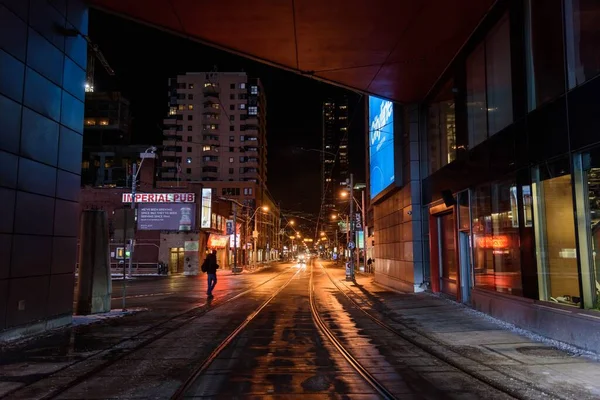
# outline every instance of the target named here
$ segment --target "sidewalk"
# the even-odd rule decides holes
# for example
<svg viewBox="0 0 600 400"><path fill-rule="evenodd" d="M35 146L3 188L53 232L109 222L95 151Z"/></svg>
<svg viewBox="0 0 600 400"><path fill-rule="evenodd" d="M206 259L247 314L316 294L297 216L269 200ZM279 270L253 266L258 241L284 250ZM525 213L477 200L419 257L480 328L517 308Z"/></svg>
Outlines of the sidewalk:
<svg viewBox="0 0 600 400"><path fill-rule="evenodd" d="M375 316L408 336L421 347L427 348L441 358L457 368L468 370L496 381L514 380L541 389L552 398L600 399L600 355L588 353L515 327L465 306L429 293L399 293L378 285L373 281L373 277L365 274L356 274L356 284L344 281L344 269L331 266L327 269L333 278L344 284L342 288Z"/></svg>

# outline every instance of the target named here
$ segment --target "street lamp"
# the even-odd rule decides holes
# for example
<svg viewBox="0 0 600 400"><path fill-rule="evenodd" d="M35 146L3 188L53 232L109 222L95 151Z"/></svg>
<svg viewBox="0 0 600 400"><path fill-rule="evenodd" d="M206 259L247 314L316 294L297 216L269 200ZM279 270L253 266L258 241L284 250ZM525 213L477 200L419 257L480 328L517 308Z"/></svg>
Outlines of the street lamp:
<svg viewBox="0 0 600 400"><path fill-rule="evenodd" d="M279 235L281 235L282 238L281 243L281 256L283 257L284 252L283 245L283 237L285 237L286 233L285 234L286 229L288 226L292 226L292 228L295 224L295 221L293 220L289 220L284 227L280 230ZM289 251L288 253L288 258L289 256Z"/></svg>
<svg viewBox="0 0 600 400"><path fill-rule="evenodd" d="M137 162L134 162L132 166L132 173L131 196L131 209L133 210L134 220L134 225L136 220L136 201L137 177L140 171L144 161L150 155L154 158L157 148L154 146L147 148L144 152L140 154L141 158L140 167L138 171L137 166ZM135 237L130 240L130 253L128 269L128 275L131 276L132 270L132 262L134 250L135 242ZM125 279L125 272L124 277Z"/></svg>

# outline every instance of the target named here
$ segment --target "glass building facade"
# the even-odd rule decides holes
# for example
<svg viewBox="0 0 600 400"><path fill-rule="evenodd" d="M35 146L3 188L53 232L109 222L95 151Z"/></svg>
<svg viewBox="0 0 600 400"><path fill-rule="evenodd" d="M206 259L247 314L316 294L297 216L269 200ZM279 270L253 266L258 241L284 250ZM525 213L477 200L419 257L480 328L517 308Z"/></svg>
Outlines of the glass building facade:
<svg viewBox="0 0 600 400"><path fill-rule="evenodd" d="M527 0L522 2L499 2L457 56L422 107L421 114L426 126L420 145L427 157L423 191L424 214L429 219L430 261L430 279L433 290L444 292L460 301L471 302L473 292L509 296L565 309L600 310L600 127L600 3L594 0Z"/></svg>

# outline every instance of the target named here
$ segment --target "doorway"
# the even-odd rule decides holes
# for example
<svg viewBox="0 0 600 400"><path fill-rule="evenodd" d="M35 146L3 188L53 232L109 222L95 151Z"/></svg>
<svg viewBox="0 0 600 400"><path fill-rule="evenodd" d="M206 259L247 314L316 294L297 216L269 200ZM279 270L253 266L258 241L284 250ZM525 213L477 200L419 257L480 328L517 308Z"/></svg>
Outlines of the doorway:
<svg viewBox="0 0 600 400"><path fill-rule="evenodd" d="M453 212L440 215L437 217L439 261L440 290L444 293L454 296L457 296L457 279L458 275L456 245L455 241L456 223Z"/></svg>
<svg viewBox="0 0 600 400"><path fill-rule="evenodd" d="M461 272L461 297L460 301L464 303L470 303L471 282L470 281L470 233L467 231L459 231L459 256Z"/></svg>
<svg viewBox="0 0 600 400"><path fill-rule="evenodd" d="M471 297L472 280L471 245L471 228L470 203L469 190L458 193L457 198L458 224L458 244L459 252L458 256L460 289L460 295L458 300L464 303L470 303Z"/></svg>
<svg viewBox="0 0 600 400"><path fill-rule="evenodd" d="M170 248L169 266L169 270L170 274L183 273L184 269L184 261L185 257L184 248Z"/></svg>

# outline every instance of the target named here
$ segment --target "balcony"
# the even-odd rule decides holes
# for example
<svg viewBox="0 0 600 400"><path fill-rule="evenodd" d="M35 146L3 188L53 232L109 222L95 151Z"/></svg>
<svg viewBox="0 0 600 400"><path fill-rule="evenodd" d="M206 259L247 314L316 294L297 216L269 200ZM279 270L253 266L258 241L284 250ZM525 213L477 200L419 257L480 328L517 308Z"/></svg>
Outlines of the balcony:
<svg viewBox="0 0 600 400"><path fill-rule="evenodd" d="M205 98L205 99L209 100L214 99L214 101L212 102L218 103L219 96L220 92L220 88L212 86L208 86L210 87L204 87L203 90L203 94Z"/></svg>
<svg viewBox="0 0 600 400"><path fill-rule="evenodd" d="M215 159L209 160L202 159L202 165L205 166L212 166L216 167L220 166L220 162L219 159Z"/></svg>
<svg viewBox="0 0 600 400"><path fill-rule="evenodd" d="M259 139L258 138L258 134L253 132L250 132L246 131L244 137L244 141L250 142L254 142L249 145L253 145L255 146Z"/></svg>
<svg viewBox="0 0 600 400"><path fill-rule="evenodd" d="M220 87L216 84L210 83L206 83L203 88L203 92L204 94L209 93L220 93Z"/></svg>
<svg viewBox="0 0 600 400"><path fill-rule="evenodd" d="M206 103L203 109L203 114L206 115L220 115L221 111L220 112L220 108L218 108L214 107L219 105L218 104L210 103ZM209 104L211 105L206 105Z"/></svg>
<svg viewBox="0 0 600 400"><path fill-rule="evenodd" d="M203 124L202 126L202 130L203 134L216 134L219 129L219 125L214 123L210 124Z"/></svg>
<svg viewBox="0 0 600 400"><path fill-rule="evenodd" d="M257 168L259 167L259 163L258 159L247 159L245 163L243 165L248 168Z"/></svg>
<svg viewBox="0 0 600 400"><path fill-rule="evenodd" d="M258 148L254 147L250 147L244 146L244 150L243 153L247 156L254 156L254 157L258 156L259 150Z"/></svg>
<svg viewBox="0 0 600 400"><path fill-rule="evenodd" d="M176 144L182 141L182 137L174 133L169 133L171 134L165 135L163 137L163 145L166 146L173 147L171 146L176 146Z"/></svg>
<svg viewBox="0 0 600 400"><path fill-rule="evenodd" d="M207 145L215 146L219 146L220 144L220 140L218 136L212 135L205 135L205 137L203 137L203 143ZM217 151L216 149L211 149L210 151L212 152Z"/></svg>
<svg viewBox="0 0 600 400"><path fill-rule="evenodd" d="M221 120L220 119L220 115L211 113L212 114L207 114L205 113L202 118L202 122L206 124L219 124Z"/></svg>
<svg viewBox="0 0 600 400"><path fill-rule="evenodd" d="M218 171L214 171L210 170L211 171L204 171L203 169L202 174L203 177L214 178L218 178L219 174L219 172Z"/></svg>

